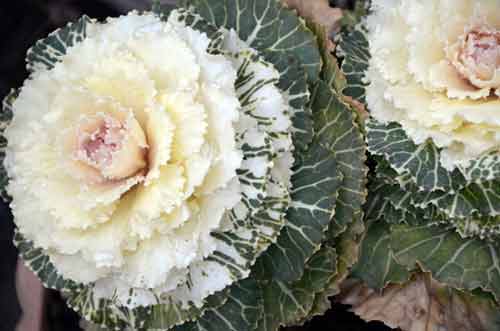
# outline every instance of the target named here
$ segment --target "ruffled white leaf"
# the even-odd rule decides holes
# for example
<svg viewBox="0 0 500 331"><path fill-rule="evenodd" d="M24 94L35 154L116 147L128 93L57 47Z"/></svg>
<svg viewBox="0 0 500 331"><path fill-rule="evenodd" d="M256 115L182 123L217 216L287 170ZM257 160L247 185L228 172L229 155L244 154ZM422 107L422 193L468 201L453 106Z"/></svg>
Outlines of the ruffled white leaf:
<svg viewBox="0 0 500 331"><path fill-rule="evenodd" d="M169 115L175 127L175 131L172 146L172 153L173 161L179 161L188 158L194 154L199 152L204 142L204 138L207 129L206 116L204 108L202 104L195 102L195 94L183 92L181 93L169 93L161 96L161 103L166 111Z"/></svg>

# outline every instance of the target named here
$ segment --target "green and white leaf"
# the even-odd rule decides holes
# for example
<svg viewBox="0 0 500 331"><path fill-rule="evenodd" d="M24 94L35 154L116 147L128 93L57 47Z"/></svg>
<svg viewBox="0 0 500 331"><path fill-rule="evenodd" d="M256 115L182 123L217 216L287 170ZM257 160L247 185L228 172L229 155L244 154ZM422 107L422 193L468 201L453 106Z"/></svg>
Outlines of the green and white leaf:
<svg viewBox="0 0 500 331"><path fill-rule="evenodd" d="M410 139L399 124L395 123L382 124L370 119L367 125L367 142L369 151L384 158L377 168L377 176L383 176L390 181L392 176L406 191L406 196L412 199L413 204L422 208L434 206L451 218L468 218L500 215L500 190L496 176L498 166L496 162L498 158L495 152L484 156L459 169L450 172L440 165L440 150L430 141L417 145ZM391 169L396 172L391 174Z"/></svg>
<svg viewBox="0 0 500 331"><path fill-rule="evenodd" d="M69 23L64 27L53 32L47 37L35 43L33 47L28 50L26 58L27 66L28 71L33 72L40 70L51 70L58 61L66 54L67 49L80 42L86 39L87 29L92 21L89 17L83 15L80 19L73 23Z"/></svg>
<svg viewBox="0 0 500 331"><path fill-rule="evenodd" d="M483 240L487 240L496 241L500 240L500 217L474 217L462 219L452 219L450 223L455 227L457 232L464 238L478 238Z"/></svg>
<svg viewBox="0 0 500 331"><path fill-rule="evenodd" d="M383 289L388 283L403 283L409 278L410 274L407 269L396 260L395 253L391 244L391 225L381 220L369 223L367 232L361 246L361 252L358 263L354 267L350 276L361 280L371 288L378 289Z"/></svg>
<svg viewBox="0 0 500 331"><path fill-rule="evenodd" d="M365 72L368 68L368 64L370 56L369 51L369 47L365 29L362 25L358 24L353 30L341 35L337 48L337 57L342 59L341 69L345 76L347 81L347 86L342 90L342 94L349 96L363 104L366 104L365 89L367 83L364 78Z"/></svg>
<svg viewBox="0 0 500 331"><path fill-rule="evenodd" d="M295 325L307 318L313 307L317 293L323 291L325 287L336 274L337 256L333 247L326 246L321 249L307 262L302 278L296 282L289 283L278 280L265 281L261 282L262 286L264 301L264 315L259 324L258 330L265 331L276 331L280 326Z"/></svg>
<svg viewBox="0 0 500 331"><path fill-rule="evenodd" d="M361 242L364 236L365 229L361 214L337 240L335 245L335 249L337 253L337 268L336 273L323 290L315 295L314 303L307 317L302 320L299 324L302 324L316 316L324 315L331 307L330 297L334 296L340 293L340 284L349 276L354 265L357 263L361 247Z"/></svg>
<svg viewBox="0 0 500 331"><path fill-rule="evenodd" d="M464 165L460 165L459 168L463 173L468 182L480 182L489 181L497 179L500 179L500 151L494 151L471 161Z"/></svg>
<svg viewBox="0 0 500 331"><path fill-rule="evenodd" d="M430 271L436 280L459 289L472 290L478 288L493 293L498 300L500 296L500 262L499 257L500 249L497 244L473 238L464 239L454 231L443 227L397 225L393 226L390 236L391 247L394 252L394 256L397 262L411 270L418 264L426 271Z"/></svg>
<svg viewBox="0 0 500 331"><path fill-rule="evenodd" d="M346 105L341 102L328 84L320 82L313 94L312 107L315 112L314 117L317 127L315 140L316 144L311 147L320 146L326 146L331 154L343 162L344 172L352 178L346 180L341 176L346 192L344 196L349 203L343 209L347 211L337 219L338 203L330 225L332 230L326 239L337 245L336 237L344 231L347 225L355 218L359 221L363 218L359 207L364 203L365 195L365 178L358 178L357 175L366 176L366 169L364 163L364 157L363 138L354 124L353 115ZM348 270L357 256L349 255L350 251L343 256L345 264L339 264L343 269L343 274L333 274L329 281L323 284L322 288L315 291L310 291L309 297L301 299L308 305L300 307L296 305L288 309L300 309L293 314L301 316L300 320L293 321L301 323L313 316L322 312L326 309L328 296L333 295L337 292L337 283L345 277ZM282 307L281 318L267 318L266 327L270 330L274 329L280 324L287 324L284 316L293 316L292 312L285 313L286 308L291 306L286 303L280 303ZM348 241L354 240L348 236L356 237L361 236L362 225L358 223L351 228L354 232L346 236L345 247L353 248L357 245ZM287 282L279 282L283 285L278 289L276 284L272 287L272 293L282 291ZM279 266L281 259L278 257L273 259ZM272 267L271 262L262 268ZM272 307L280 306L273 301ZM277 268L283 272L284 267ZM349 193L349 187L354 187ZM320 249L316 254L322 254ZM269 290L264 287L264 291Z"/></svg>
<svg viewBox="0 0 500 331"><path fill-rule="evenodd" d="M270 61L275 59L274 66L281 71L278 86L285 94L291 107L290 109L293 126L292 134L294 146L297 152L306 150L313 138L313 133L312 112L309 105L310 94L308 89L306 72L303 66L295 55L290 54L286 57L284 56L280 57L276 56L271 58Z"/></svg>
<svg viewBox="0 0 500 331"><path fill-rule="evenodd" d="M500 180L494 180L478 183L473 183L455 192L442 191L426 192L419 192L414 198L417 205L424 208L430 205L436 206L450 217L455 218L464 218L476 216L500 216Z"/></svg>
<svg viewBox="0 0 500 331"><path fill-rule="evenodd" d="M13 104L19 94L19 90L12 89L7 96L3 99L2 106L0 113L0 179L0 197L6 202L10 202L10 197L6 191L6 187L8 183L8 176L6 170L3 165L5 158L5 150L7 146L7 141L3 134L5 130L10 123L12 119L13 115Z"/></svg>
<svg viewBox="0 0 500 331"><path fill-rule="evenodd" d="M294 281L300 278L304 271L304 266L307 261L320 247L334 213L338 187L340 180L337 173L336 162L331 153L320 144L313 144L308 151L301 155L293 169L291 197L292 201L286 217L287 221L276 243L270 246L268 250L263 254L260 260L264 274L260 278L269 278L286 282Z"/></svg>
<svg viewBox="0 0 500 331"><path fill-rule="evenodd" d="M250 279L246 279L231 286L229 290L228 299L226 303L219 307L207 309L203 316L196 320L177 327L172 330L177 331L196 331L200 330L207 331L252 331L256 330L259 320L263 313L262 309L263 305L261 293L257 281Z"/></svg>
<svg viewBox="0 0 500 331"><path fill-rule="evenodd" d="M417 145L410 139L400 124L394 122L386 124L378 122L371 118L366 124L368 149L370 153L382 156L389 162L391 166L399 175L410 174L419 189L428 191L441 190L455 190L465 186L467 182L461 172L457 169L451 172L441 166L440 161L440 151L431 140L424 143Z"/></svg>
<svg viewBox="0 0 500 331"><path fill-rule="evenodd" d="M257 50L268 62L277 63L276 58L281 57L287 58L293 54L306 70L309 84L317 81L321 64L318 48L314 37L301 20L290 10L285 8L275 0L248 1L244 0L181 0L180 5L186 8L193 6L198 14L215 26L235 30L241 39L249 46ZM286 62L281 62L277 68L281 73L285 68Z"/></svg>
<svg viewBox="0 0 500 331"><path fill-rule="evenodd" d="M392 225L382 220L370 223L368 232L362 246L360 259L353 271L352 276L363 281L371 288L382 289L389 283L401 284L410 278L410 272L417 271L421 268L426 272L430 272L433 278L454 288L472 291L479 288L495 295L497 299L500 292L500 265L498 259L499 248L496 244L474 238L464 239L452 229L441 226L432 226L427 225L415 226L403 224Z"/></svg>
<svg viewBox="0 0 500 331"><path fill-rule="evenodd" d="M341 185L338 189L338 197L337 204L329 206L330 214L327 209L323 211L324 216L323 227L331 226L328 239L333 241L357 215L361 213L361 207L364 202L366 194L365 189L365 179L366 173L363 137L354 123L353 114L346 105L342 103L326 83L319 82L313 94L312 107L314 111L315 129L316 135L312 149L320 149L316 145L325 146L323 154L316 158L318 161L328 156L333 160L337 160L336 164L341 173ZM287 252L286 245L281 238L285 236L290 243L301 243L296 240L304 236L292 237L293 231L289 230L290 226L287 224L280 237L276 246L272 246L264 255L264 260L268 257L265 270L269 273L277 274L280 279L291 281L299 277L302 266L310 254L304 254L304 250L311 252L317 250L322 240L321 236L315 236L316 245L311 244L307 247L299 249L297 253ZM288 219L291 223L298 221L312 223L306 219L311 217L306 214L295 214L294 205L298 199L292 194L292 207L289 212ZM318 181L326 175L335 173L333 164L318 172ZM295 192L299 183L316 183L310 179L298 181L292 177ZM305 191L304 196L311 200L314 195ZM292 264L290 256L295 256L296 264ZM337 192L336 188L332 186L330 192Z"/></svg>
<svg viewBox="0 0 500 331"><path fill-rule="evenodd" d="M342 176L342 181L338 193L338 198L335 213L329 235L329 240L334 240L362 211L362 207L366 199L366 175L368 170L365 164L366 158L365 153L366 149L362 135L354 120L354 114L347 105L342 102L338 95L324 82L320 81L316 86L313 95L312 104L315 127L316 141L331 152L337 162L337 166Z"/></svg>
<svg viewBox="0 0 500 331"><path fill-rule="evenodd" d="M423 209L416 207L412 199L417 193L405 190L397 186L392 186L392 192L385 197L395 209L401 214L398 219L403 220L405 224L409 224L418 225L422 224L451 226L464 238L470 238L472 237L494 241L500 239L500 218L497 216L472 216L464 218L451 218L437 207L430 205ZM386 215L386 220L390 217Z"/></svg>
<svg viewBox="0 0 500 331"><path fill-rule="evenodd" d="M369 193L368 197L367 202L364 207L365 213L365 221L377 221L383 219L387 213L391 212L391 209L394 209L390 202L386 197L394 192L398 188L393 184L387 183L383 181L372 179L368 186Z"/></svg>
<svg viewBox="0 0 500 331"><path fill-rule="evenodd" d="M499 217L481 216L483 217L451 218L434 206L430 205L423 209L416 207L413 198L417 193L413 191L405 189L396 184L390 184L379 180L377 181L372 181L368 203L366 206L368 220L378 220L382 219L388 223L393 224L424 225L440 225L452 227L464 238L470 238L472 237L494 241L500 239L500 222Z"/></svg>

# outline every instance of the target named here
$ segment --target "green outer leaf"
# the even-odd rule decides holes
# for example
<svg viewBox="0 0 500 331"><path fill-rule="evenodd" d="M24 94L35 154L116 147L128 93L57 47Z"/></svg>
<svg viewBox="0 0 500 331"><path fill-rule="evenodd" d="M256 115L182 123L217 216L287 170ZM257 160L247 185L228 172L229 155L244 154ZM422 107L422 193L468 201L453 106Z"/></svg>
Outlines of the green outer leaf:
<svg viewBox="0 0 500 331"><path fill-rule="evenodd" d="M342 72L345 74L347 81L347 85L342 92L345 95L349 96L365 105L366 103L365 88L367 84L364 79L364 73L368 68L369 56L369 45L363 25L357 25L355 29L345 34L342 34L337 47L337 57L343 59L341 67Z"/></svg>
<svg viewBox="0 0 500 331"><path fill-rule="evenodd" d="M436 206L450 217L465 218L475 216L500 216L500 180L493 180L480 183L473 183L455 192L442 191L424 192L420 192L413 197L415 204L422 208L432 205Z"/></svg>
<svg viewBox="0 0 500 331"><path fill-rule="evenodd" d="M334 212L339 180L336 169L336 163L331 153L319 144L313 144L309 150L297 160L293 170L292 182L293 186L291 192L292 202L287 214L287 221L284 228L281 232L276 244L270 246L268 250L261 256L260 263L262 263L263 277L288 282L299 279L303 275L305 262L318 250L324 238Z"/></svg>
<svg viewBox="0 0 500 331"><path fill-rule="evenodd" d="M428 225L442 225L452 227L464 238L472 237L494 241L500 239L500 216L493 217L489 216L460 218L451 218L431 204L424 209L417 208L413 200L417 192L402 188L396 184L390 184L377 180L371 183L372 188L368 203L366 207L368 212L367 219L374 220L382 219L391 224Z"/></svg>
<svg viewBox="0 0 500 331"><path fill-rule="evenodd" d="M440 161L440 151L431 140L417 146L408 136L400 124L394 122L383 124L372 118L367 123L367 138L368 150L374 155L383 156L398 175L403 176L410 175L412 180L417 186L419 190L432 191L455 191L474 183L478 184L499 179L500 175L500 155L498 151L493 151L456 168L451 172L441 166Z"/></svg>
<svg viewBox="0 0 500 331"><path fill-rule="evenodd" d="M46 38L38 41L33 47L28 50L26 59L28 71L33 72L40 70L51 70L58 61L65 55L68 49L77 43L82 41L86 38L87 28L88 24L92 22L90 18L84 15L80 19L73 23L69 23L64 27L53 32Z"/></svg>
<svg viewBox="0 0 500 331"><path fill-rule="evenodd" d="M493 151L479 158L472 161L466 165L459 167L468 181L469 182L480 182L489 181L497 179L500 179L500 151Z"/></svg>
<svg viewBox="0 0 500 331"><path fill-rule="evenodd" d="M202 308L198 308L192 305L188 307L184 307L178 303L158 304L146 307L138 307L131 309L119 306L112 300L106 299L95 300L92 293L93 289L89 286L80 291L73 291L69 293L62 292L66 295L67 304L86 319L91 321L97 325L114 330L120 331L129 328L138 331L149 331L153 329L169 329L176 325L199 318L208 309L213 309L222 305L229 299L225 290L217 293L207 298L205 304Z"/></svg>
<svg viewBox="0 0 500 331"><path fill-rule="evenodd" d="M442 227L438 227L397 225L393 227L390 237L392 247L397 262L412 270L417 263L426 271L430 271L435 279L459 289L472 290L478 288L492 292L498 301L500 297L500 250L497 245L476 239L463 239L455 232Z"/></svg>
<svg viewBox="0 0 500 331"><path fill-rule="evenodd" d="M440 163L440 151L430 140L422 144L417 145L411 140L403 129L399 124L394 122L386 124L380 123L371 118L366 124L368 150L373 154L383 156L390 164L393 169L400 175L407 173L411 175L413 180L419 188L427 191L442 190L456 190L466 185L466 181L461 172L456 168L452 173L443 168Z"/></svg>
<svg viewBox="0 0 500 331"><path fill-rule="evenodd" d="M368 197L367 202L364 207L365 213L365 217L366 221L377 221L384 218L387 212L389 212L392 206L391 206L390 202L386 197L394 192L398 188L393 184L389 184L379 180L372 179L368 186L369 193Z"/></svg>
<svg viewBox="0 0 500 331"><path fill-rule="evenodd" d="M340 206L336 204L336 212L331 221L335 225L330 232L330 240L337 244L335 237L344 231L345 227L356 218L359 222L362 218L361 206L364 202L366 196L365 187L365 179L367 170L364 164L365 158L364 139L354 123L354 117L349 107L340 101L338 97L327 83L319 82L316 87L311 102L314 110L315 130L318 134L314 139L314 143L324 146L339 160L343 162L342 166L348 178L341 177L345 189L344 196L349 203L342 207L344 212L338 219L337 217ZM348 252L344 252L345 260L339 262L339 266L343 268L342 275L331 274L330 280L322 283L322 288L318 288L307 296L296 298L303 305L293 304L287 301L294 297L293 286L281 281L274 281L263 288L265 293L269 293L266 298L266 320L263 320L261 329L268 330L274 330L281 324L303 323L314 315L324 312L329 306L328 297L337 293L337 285L346 275L357 256L348 256ZM350 239L344 239L343 246L351 248L352 237L361 236L362 227L361 223L352 227L355 233L349 233ZM279 293L285 293L283 297L275 298ZM275 257L275 263L279 263L280 257ZM272 267L267 265L262 268ZM329 76L333 78L331 71ZM321 254L321 250L315 254Z"/></svg>
<svg viewBox="0 0 500 331"><path fill-rule="evenodd" d="M290 283L283 282L278 280L266 281L262 283L262 287L264 299L264 309L265 313L259 324L257 330L264 331L272 331L276 330L283 325L294 325L304 319L308 316L314 304L316 293L323 291L325 287L336 274L337 257L334 248L327 246L323 246L307 263L302 278L296 282Z"/></svg>
<svg viewBox="0 0 500 331"><path fill-rule="evenodd" d="M347 181L342 177L346 192L345 195L351 204L347 204L344 208L347 212L337 219L335 215L331 222L339 222L331 233L330 240L337 244L335 237L344 230L347 225L357 218L359 222L362 218L362 214L360 210L366 195L364 186L366 173L363 138L354 123L353 116L348 107L342 103L326 83L320 82L313 94L313 108L316 113L314 119L318 126L317 130L318 134L315 141L318 145L327 146L329 151L337 158L344 162L344 172L352 177ZM272 330L281 324L287 324L305 321L313 315L323 312L327 306L325 302L329 296L335 294L337 290L337 282L343 279L357 256L347 257L348 252L344 252L347 258L344 265L340 265L343 269L343 273L337 279L333 273L328 282L322 283L323 287L311 292L307 297L300 297L305 306L300 307L283 303L276 303L276 293L287 292L290 298L292 291L285 292L288 288L284 282L273 281L270 288L265 287L264 291L270 294L265 296L266 312L270 312L264 324L267 330ZM359 236L362 231L358 227L359 231L355 231L349 236ZM275 257L271 260L280 265L280 257ZM296 314L295 320L286 321ZM344 243L348 248L354 248L350 244ZM270 263L263 268L273 268ZM276 313L276 307L281 307L280 312ZM340 207L337 203L336 207L337 213ZM353 207L356 202L360 205ZM356 176L363 176L362 180ZM281 267L277 269L285 270L285 268ZM349 190L350 186L356 188ZM357 227L352 226L354 231ZM354 168L359 165L359 169Z"/></svg>
<svg viewBox="0 0 500 331"><path fill-rule="evenodd" d="M328 238L333 242L337 235L344 231L345 227L356 217L361 218L361 207L365 199L365 184L366 168L364 164L364 145L362 136L354 124L352 114L346 105L342 103L326 83L320 82L314 92L312 104L315 111L314 118L317 125L316 131L318 135L315 139L316 144L311 148L320 148L318 146L326 146L329 152L335 156L333 159L343 161L342 168L347 177L342 176L342 185L339 191L346 202L342 205L336 204L336 212L330 220L331 230ZM299 272L292 273L290 277L282 277L291 273L290 264L286 262L283 248L277 249L280 245L280 239L287 234L288 227L286 225L279 239L277 247L273 246L263 255L264 268L267 278L271 272L274 278L290 281L298 278ZM307 255L303 255L302 264L307 260ZM289 222L295 222L293 218L289 217ZM333 174L333 165L329 171ZM322 160L327 155L317 158ZM296 200L292 194L292 201ZM307 179L306 184L312 181ZM322 240L319 236L316 240ZM292 179L293 184L297 182ZM296 265L300 268L300 264Z"/></svg>
<svg viewBox="0 0 500 331"><path fill-rule="evenodd" d="M313 127L312 112L308 104L310 95L309 94L305 70L297 57L293 55L283 56L279 56L273 54L267 57L268 61L274 64L275 68L279 70L280 74L280 79L277 86L283 91L288 94L289 103L292 108L292 119L293 129L292 133L294 146L296 149L296 153L300 153L307 149L313 138Z"/></svg>
<svg viewBox="0 0 500 331"><path fill-rule="evenodd" d="M242 40L255 49L269 61L276 64L268 57L283 57L288 58L290 54L295 55L306 70L309 83L315 83L318 79L321 62L316 41L312 34L292 11L284 8L277 0L182 0L181 5L187 8L193 5L199 14L209 22L218 27L225 27L229 29L235 29ZM275 66L281 72L285 70L286 60Z"/></svg>
<svg viewBox="0 0 500 331"><path fill-rule="evenodd" d="M412 271L418 263L424 270L432 272L433 277L440 281L456 288L471 290L478 288L493 292L497 298L500 291L500 268L498 260L499 248L495 244L472 238L466 240L452 230L446 228L426 225L414 226L405 224L392 226L382 221L373 223L385 230L384 234L369 232L363 246L363 253L357 268L353 272L354 276L367 282L370 287L377 288L382 288L389 282L399 282L406 271L400 271L395 275L390 271L394 262L398 269L400 264ZM392 255L391 267L378 267L377 261L387 260ZM386 252L382 257L376 255L376 247L388 245L381 250ZM367 258L373 254L374 258Z"/></svg>
<svg viewBox="0 0 500 331"><path fill-rule="evenodd" d="M336 242L335 247L338 256L337 259L337 271L336 273L322 291L316 294L312 308L307 317L301 320L299 324L302 324L316 316L323 315L327 310L331 308L331 302L329 298L340 293L340 285L349 275L353 266L357 263L361 246L361 242L364 236L365 230L364 224L362 219L362 215L347 228L346 232L342 233Z"/></svg>
<svg viewBox="0 0 500 331"><path fill-rule="evenodd" d="M349 224L362 212L362 207L366 199L366 180L367 168L365 164L365 144L361 133L355 122L353 113L348 106L341 101L338 95L325 83L320 81L314 90L312 104L316 136L315 141L325 147L333 154L343 179L339 188L336 209L332 224L329 235L329 240L334 240L345 228Z"/></svg>
<svg viewBox="0 0 500 331"><path fill-rule="evenodd" d="M364 281L370 287L376 289L383 289L389 283L403 283L411 276L406 268L398 263L395 257L394 252L391 246L391 232L390 225L382 221L377 221L369 223L367 233L361 247L361 252L358 263L353 268L351 276Z"/></svg>
<svg viewBox="0 0 500 331"><path fill-rule="evenodd" d="M404 188L406 197L411 200L412 205L425 209L436 207L449 218L456 218L474 220L489 218L490 219L481 223L488 223L490 228L489 232L494 233L495 229L491 226L491 217L500 217L500 179L496 179L499 169L497 152L493 152L475 160L467 165L450 172L440 165L440 151L430 140L425 143L418 145L414 144L399 124L395 123L383 124L372 120L367 123L367 140L369 151L376 155L383 156L384 160L378 161L377 176L384 177L386 181L396 182Z"/></svg>
<svg viewBox="0 0 500 331"><path fill-rule="evenodd" d="M474 218L456 219L452 219L451 222L446 222L452 224L460 235L465 238L473 237L485 240L490 240L494 242L500 240L500 217L482 217ZM442 224L445 222L435 223L438 224Z"/></svg>
<svg viewBox="0 0 500 331"><path fill-rule="evenodd" d="M7 96L3 99L2 106L0 113L0 197L6 202L10 202L11 198L6 191L6 189L8 182L8 175L6 170L4 166L5 154L5 150L7 146L7 141L3 134L5 130L10 123L12 119L13 115L13 104L19 93L20 90L12 89Z"/></svg>
<svg viewBox="0 0 500 331"><path fill-rule="evenodd" d="M175 331L195 331L199 330L208 331L252 331L256 330L257 324L263 313L261 292L257 281L250 279L246 279L231 286L228 296L228 301L223 305L219 307L207 310L203 316L195 321L184 324L173 329Z"/></svg>

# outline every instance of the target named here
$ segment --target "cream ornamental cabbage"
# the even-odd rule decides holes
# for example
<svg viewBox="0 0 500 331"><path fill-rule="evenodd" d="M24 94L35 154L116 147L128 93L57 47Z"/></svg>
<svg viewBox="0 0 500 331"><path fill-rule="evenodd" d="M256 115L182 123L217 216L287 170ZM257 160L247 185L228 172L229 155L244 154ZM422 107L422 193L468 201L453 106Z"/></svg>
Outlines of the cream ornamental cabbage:
<svg viewBox="0 0 500 331"><path fill-rule="evenodd" d="M256 158L243 162L243 153L235 135L244 135L244 142L257 147L266 136L265 132L253 129L254 123L247 115L240 115L240 105L235 88L237 60L231 61L222 55L213 55L206 53L210 41L205 35L178 22L175 15L165 24L156 15L132 13L102 24L93 23L88 27L86 39L73 47L52 70L38 70L25 84L13 105L15 116L4 134L9 142L5 163L10 178L8 192L13 198L12 210L20 231L40 247L48 251L52 262L63 276L81 283L96 282L96 291L107 298L117 291L120 302L130 306L151 304L155 300L151 293L161 294L174 290L185 280L189 266L199 263L217 248L210 232L221 227L225 213L241 202L241 193L252 194L240 184L236 170L247 166L261 178L269 167L263 160ZM277 123L269 130L288 133L291 123L284 111L284 99L273 85L259 91L269 104L257 108L262 117L273 111ZM290 159L291 140L285 135L275 150ZM202 298L224 287L216 283L200 290ZM129 297L129 288L157 289L150 293L138 291L132 301ZM290 177L291 159L280 172L284 178ZM272 69L259 69L263 78L274 76ZM235 43L235 34L228 34L228 43ZM238 46L231 46L233 52L239 52Z"/></svg>
<svg viewBox="0 0 500 331"><path fill-rule="evenodd" d="M234 86L236 71L231 62L221 55L209 55L206 50L210 40L201 33L179 24L162 22L154 15L132 13L123 17L89 25L86 39L74 46L52 70L39 70L25 83L13 105L14 117L4 136L9 140L5 164L11 180L7 189L13 200L12 209L20 231L49 253L51 260L63 276L84 283L117 279L128 287L171 289L178 285L180 275L185 275L187 267L213 252L215 244L209 233L220 226L225 211L233 208L241 200L241 187L235 171L241 167L243 154L236 142L236 125L243 118L239 116L240 106Z"/></svg>
<svg viewBox="0 0 500 331"><path fill-rule="evenodd" d="M431 138L438 147L443 149L441 161L445 168L452 169L458 165L462 165L486 152L498 149L500 145L500 30L499 0L441 0L437 1L427 0L412 1L408 0L374 0L372 4L373 14L367 18L368 35L371 56L369 69L366 75L369 85L366 90L367 103L373 118L383 122L397 121L417 145Z"/></svg>
<svg viewBox="0 0 500 331"><path fill-rule="evenodd" d="M360 249L359 260L353 268L340 301L353 305L353 311L365 320L381 320L389 326L405 330L482 331L500 329L500 267L498 261L500 251L500 0L373 0L370 7L354 29L344 32L339 39L337 51L346 80L343 92L365 107L369 115L364 122L365 136L371 168L364 219L367 229Z"/></svg>
<svg viewBox="0 0 500 331"><path fill-rule="evenodd" d="M24 262L48 287L62 292L67 304L88 321L107 330L196 330L231 331L278 330L281 326L300 323L326 311L330 305L328 297L338 292L338 286L358 258L344 247L358 248L363 230L361 208L365 200L365 144L350 106L343 101L330 77L338 72L326 47L326 33L320 26L310 25L276 0L185 0L175 9L155 1L151 12L135 12L100 23L85 16L37 42L26 54L30 76L19 90L13 90L4 101L0 117L0 193L10 201L16 227L14 242Z"/></svg>

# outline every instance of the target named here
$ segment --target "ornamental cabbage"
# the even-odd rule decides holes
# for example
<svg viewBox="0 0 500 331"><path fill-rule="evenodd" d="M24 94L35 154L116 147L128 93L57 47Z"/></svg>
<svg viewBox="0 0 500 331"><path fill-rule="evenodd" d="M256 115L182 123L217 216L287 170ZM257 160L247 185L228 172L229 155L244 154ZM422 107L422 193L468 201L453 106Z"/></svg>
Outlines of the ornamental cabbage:
<svg viewBox="0 0 500 331"><path fill-rule="evenodd" d="M430 138L442 150L441 161L444 167L450 170L500 146L500 118L497 113L500 106L500 18L498 14L499 2L495 0L475 1L471 0L447 1L376 1L372 2L373 14L367 18L368 37L370 41L370 67L365 76L370 83L365 92L373 118L384 122L397 121L416 144L421 144Z"/></svg>
<svg viewBox="0 0 500 331"><path fill-rule="evenodd" d="M357 258L356 253L363 230L361 207L365 200L365 145L353 110L329 78L339 72L327 50L325 30L312 22L307 23L275 0L183 1L178 9L156 3L151 12L137 12L100 22L84 17L38 41L26 54L30 77L4 100L1 132L6 142L2 147L3 169L2 194L10 201L16 227L15 243L26 264L40 277L46 287L61 291L69 305L97 327L118 330L277 330L280 326L299 324L329 309L328 297L335 294Z"/></svg>
<svg viewBox="0 0 500 331"><path fill-rule="evenodd" d="M242 129L244 118L239 116L239 104L234 87L236 72L229 60L220 55L207 54L209 39L197 31L171 21L165 23L152 14L133 14L109 20L104 24L88 21L85 40L68 49L66 54L49 70L40 67L26 83L13 103L13 119L4 134L8 141L5 163L10 180L7 191L13 200L12 209L19 231L38 246L46 250L61 276L83 283L97 282L95 286L109 292L106 283L120 284L118 300L126 303L125 295L131 287L157 289L162 293L175 288L186 274L186 268L214 252L216 243L210 236L211 231L219 227L225 212L237 205L244 190L235 171L242 166L243 154L236 141L237 134L254 138L247 143L256 144L265 138L260 133ZM147 304L153 301L152 293L136 294L130 305ZM266 164L256 159L251 170L258 175ZM276 103L283 110L285 105L277 91L270 91L278 95ZM280 130L288 132L290 120L286 118ZM290 147L286 140L282 146L284 154Z"/></svg>
<svg viewBox="0 0 500 331"><path fill-rule="evenodd" d="M366 320L379 319L392 327L399 327L405 330L499 330L500 270L498 260L500 253L500 127L498 112L500 108L499 78L500 74L500 2L496 0L467 1L440 1L372 0L369 12L353 30L344 32L338 42L337 55L346 78L342 91L368 111L369 117L363 124L371 168L364 219L367 231L361 246L359 260L352 270L351 279L344 285L343 302L354 306L354 311Z"/></svg>

